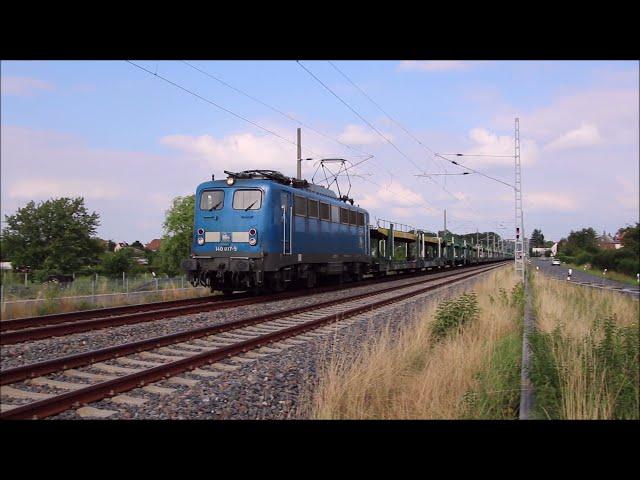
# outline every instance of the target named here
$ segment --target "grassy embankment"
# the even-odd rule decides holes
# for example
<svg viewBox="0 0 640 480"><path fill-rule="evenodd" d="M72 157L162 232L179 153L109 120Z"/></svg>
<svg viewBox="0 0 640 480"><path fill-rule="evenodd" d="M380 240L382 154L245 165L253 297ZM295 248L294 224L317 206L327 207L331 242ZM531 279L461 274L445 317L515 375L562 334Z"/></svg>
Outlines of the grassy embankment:
<svg viewBox="0 0 640 480"><path fill-rule="evenodd" d="M356 357L341 354L321 366L320 381L309 401L312 419L442 419L483 418L500 419L517 418L519 401L523 292L510 268L502 268L477 283L470 292L427 308L392 336L388 329L365 345Z"/></svg>
<svg viewBox="0 0 640 480"><path fill-rule="evenodd" d="M624 274L619 272L608 270L606 274L606 279L617 281L631 285L638 285L637 279L629 275ZM571 263L563 263L564 267L582 271L600 279L604 278L602 269L591 267L587 267L584 265L578 265Z"/></svg>
<svg viewBox="0 0 640 480"><path fill-rule="evenodd" d="M638 301L618 293L586 288L549 279L539 272L532 272L532 286L538 331L532 338L533 361L531 374L536 393L536 405L539 417L555 419L640 419L638 396L640 379L638 349L639 341L638 319L640 314Z"/></svg>
<svg viewBox="0 0 640 480"><path fill-rule="evenodd" d="M36 286L35 300L16 301L6 304L7 300L13 300L10 295L5 295L4 301L0 306L0 319L3 320L91 309L132 304L157 302L210 295L209 289L200 287L183 289L180 279L163 284L159 290L153 292L127 295L114 292L113 281L100 276L94 291L89 281L89 288L88 293L85 279L66 287L53 284ZM95 297L95 302L91 301L92 289L96 295L108 295ZM185 287L190 285L185 282Z"/></svg>

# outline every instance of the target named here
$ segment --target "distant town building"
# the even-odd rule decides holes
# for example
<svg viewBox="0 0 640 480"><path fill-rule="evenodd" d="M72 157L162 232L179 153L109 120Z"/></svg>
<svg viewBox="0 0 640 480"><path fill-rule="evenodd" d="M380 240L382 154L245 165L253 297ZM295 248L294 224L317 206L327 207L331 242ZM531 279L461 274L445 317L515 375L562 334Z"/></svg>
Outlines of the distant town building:
<svg viewBox="0 0 640 480"><path fill-rule="evenodd" d="M532 250L532 254L535 256L544 256L544 255L547 251L551 251L551 248L543 247L533 247Z"/></svg>
<svg viewBox="0 0 640 480"><path fill-rule="evenodd" d="M128 243L124 242L117 242L114 249L114 252L116 252L124 248L125 248L129 247Z"/></svg>
<svg viewBox="0 0 640 480"><path fill-rule="evenodd" d="M153 240L146 244L145 247L150 250L155 252L159 250L163 241L160 239L153 239Z"/></svg>
<svg viewBox="0 0 640 480"><path fill-rule="evenodd" d="M12 270L12 266L11 262L0 262L0 270Z"/></svg>
<svg viewBox="0 0 640 480"><path fill-rule="evenodd" d="M603 249L616 249L621 248L621 244L617 234L615 238L603 231L603 234L596 239L598 246Z"/></svg>

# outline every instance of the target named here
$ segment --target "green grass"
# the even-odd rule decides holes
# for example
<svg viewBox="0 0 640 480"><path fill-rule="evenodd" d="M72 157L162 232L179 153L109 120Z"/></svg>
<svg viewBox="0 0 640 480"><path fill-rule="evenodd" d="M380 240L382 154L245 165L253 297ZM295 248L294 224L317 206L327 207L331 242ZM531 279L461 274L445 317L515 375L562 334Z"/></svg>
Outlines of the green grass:
<svg viewBox="0 0 640 480"><path fill-rule="evenodd" d="M491 303L497 302L517 307L517 313L513 319L518 325L518 329L500 339L489 354L484 368L476 374L477 388L469 391L465 394L465 417L475 419L517 419L519 415L521 380L520 376L522 352L522 332L524 309L524 291L521 283L516 285L509 296L504 289L500 289L496 297L490 296Z"/></svg>
<svg viewBox="0 0 640 480"><path fill-rule="evenodd" d="M605 277L606 279L617 281L631 285L638 285L637 279L631 276L621 273L610 270L608 270ZM598 278L603 279L602 269L590 268L584 269L584 265L582 266L570 263L562 263L567 268L571 268L575 270L579 270Z"/></svg>
<svg viewBox="0 0 640 480"><path fill-rule="evenodd" d="M478 388L465 393L466 412L465 417L472 419L517 419L519 414L520 392L520 372L522 345L521 331L511 333L499 340L488 359L485 369L477 374Z"/></svg>
<svg viewBox="0 0 640 480"><path fill-rule="evenodd" d="M532 365L531 379L535 387L537 414L543 418L556 419L566 419L563 409L562 377L565 366L559 364L554 351L570 349L578 351L582 363L581 368L585 371L603 372L604 379L597 392L593 388L592 395L608 392L613 395L612 419L639 419L639 361L638 348L640 336L636 325L622 327L615 325L615 317L611 317L595 325L591 333L584 339L577 339L567 335L561 326L550 333L535 332L530 339L534 358Z"/></svg>

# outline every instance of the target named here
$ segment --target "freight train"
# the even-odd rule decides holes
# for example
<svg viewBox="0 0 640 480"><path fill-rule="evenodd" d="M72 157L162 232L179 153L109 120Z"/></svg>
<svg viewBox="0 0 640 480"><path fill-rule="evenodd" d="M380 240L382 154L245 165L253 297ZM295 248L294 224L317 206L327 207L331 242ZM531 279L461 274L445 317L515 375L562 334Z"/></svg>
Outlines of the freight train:
<svg viewBox="0 0 640 480"><path fill-rule="evenodd" d="M368 275L376 276L502 260L509 257L455 241L455 237L441 238L422 230L387 222L373 226L366 210L354 205L354 201L346 196L339 197L330 189L271 170L248 170L240 172L227 172L226 180L211 180L198 185L195 195L194 231L190 258L183 260L182 265L194 286L201 285L228 294L235 290L263 291L282 291L293 285L312 287L320 283L357 281Z"/></svg>

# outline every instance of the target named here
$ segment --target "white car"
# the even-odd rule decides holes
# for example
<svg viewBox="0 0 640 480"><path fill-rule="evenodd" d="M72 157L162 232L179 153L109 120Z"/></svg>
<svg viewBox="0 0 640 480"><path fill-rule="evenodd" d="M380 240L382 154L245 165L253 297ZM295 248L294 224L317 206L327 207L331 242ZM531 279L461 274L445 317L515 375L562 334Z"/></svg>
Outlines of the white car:
<svg viewBox="0 0 640 480"><path fill-rule="evenodd" d="M561 264L560 260L556 259L553 259L552 261L552 265L559 265L557 266L561 265Z"/></svg>

